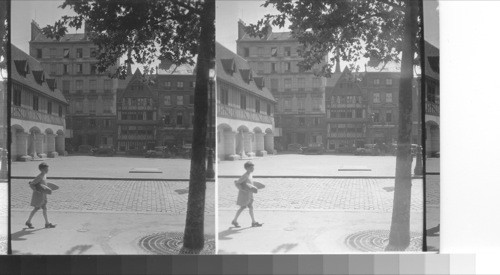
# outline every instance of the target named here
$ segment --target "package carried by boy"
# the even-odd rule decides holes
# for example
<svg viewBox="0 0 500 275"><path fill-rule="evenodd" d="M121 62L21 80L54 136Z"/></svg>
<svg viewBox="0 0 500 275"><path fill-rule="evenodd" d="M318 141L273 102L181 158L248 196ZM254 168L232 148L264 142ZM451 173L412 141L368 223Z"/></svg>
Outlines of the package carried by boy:
<svg viewBox="0 0 500 275"><path fill-rule="evenodd" d="M48 194L52 194L52 190L49 188L45 186L43 186L39 183L35 184L32 184L32 182L27 183L29 184L30 188L34 191L36 191L42 193Z"/></svg>

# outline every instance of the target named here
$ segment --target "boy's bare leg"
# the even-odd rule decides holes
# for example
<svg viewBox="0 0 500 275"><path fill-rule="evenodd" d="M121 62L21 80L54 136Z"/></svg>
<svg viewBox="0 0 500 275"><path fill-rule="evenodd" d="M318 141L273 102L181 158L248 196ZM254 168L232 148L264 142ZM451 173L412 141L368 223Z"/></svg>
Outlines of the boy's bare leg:
<svg viewBox="0 0 500 275"><path fill-rule="evenodd" d="M34 207L34 209L32 210L26 223L31 223L31 221L33 217L40 208L38 207Z"/></svg>
<svg viewBox="0 0 500 275"><path fill-rule="evenodd" d="M252 223L255 223L256 222L254 218L254 216L253 205L251 204L248 206L250 215L252 220Z"/></svg>
<svg viewBox="0 0 500 275"><path fill-rule="evenodd" d="M239 210L237 210L236 214L233 220L234 223L236 223L238 218L242 212L246 207L242 206L241 206Z"/></svg>
<svg viewBox="0 0 500 275"><path fill-rule="evenodd" d="M43 214L45 221L46 224L50 224L49 223L47 215L47 210L46 206L42 206Z"/></svg>

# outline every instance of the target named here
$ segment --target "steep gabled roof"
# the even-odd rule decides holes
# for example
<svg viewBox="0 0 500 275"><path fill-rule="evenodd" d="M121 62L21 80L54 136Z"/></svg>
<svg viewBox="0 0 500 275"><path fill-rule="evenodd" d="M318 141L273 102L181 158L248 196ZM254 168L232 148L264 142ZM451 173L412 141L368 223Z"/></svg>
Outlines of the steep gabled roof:
<svg viewBox="0 0 500 275"><path fill-rule="evenodd" d="M425 54L427 58L426 59L425 72L426 76L439 80L439 69L440 65L439 50L437 47L426 41L425 42Z"/></svg>
<svg viewBox="0 0 500 275"><path fill-rule="evenodd" d="M121 90L117 98L128 97L156 97L156 92L150 87L149 83L145 81L144 77L138 68L137 68L130 80L127 84L125 88ZM141 90L132 90L131 87L133 86L137 86L138 83L140 85L145 89Z"/></svg>
<svg viewBox="0 0 500 275"><path fill-rule="evenodd" d="M63 103L67 104L67 100L61 92L60 90L56 89L52 90L48 83L44 78L43 68L40 63L36 59L25 53L14 45L11 44L11 62L13 70L11 70L11 77L14 82L18 82L27 86L50 98L57 100ZM28 69L28 72L25 70Z"/></svg>
<svg viewBox="0 0 500 275"><path fill-rule="evenodd" d="M38 34L32 42L57 42L55 41L62 42L90 42L90 41L85 34L81 33L74 33L72 34L67 34L62 37L58 40L52 38L48 38L48 37L42 34Z"/></svg>
<svg viewBox="0 0 500 275"><path fill-rule="evenodd" d="M223 46L218 42L216 42L216 61L217 79L220 79L242 88L260 97L276 102L276 101L270 91L265 87L260 88L253 76L254 81L247 81L251 73L251 69L247 61L238 55ZM231 73L227 68L235 68L235 71ZM262 84L262 79L257 80Z"/></svg>

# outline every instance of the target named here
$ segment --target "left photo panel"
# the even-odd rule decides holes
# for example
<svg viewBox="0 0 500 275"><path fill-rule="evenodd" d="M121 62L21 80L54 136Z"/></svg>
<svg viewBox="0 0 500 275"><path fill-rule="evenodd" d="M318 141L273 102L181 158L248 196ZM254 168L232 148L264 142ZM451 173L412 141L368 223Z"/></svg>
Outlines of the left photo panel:
<svg viewBox="0 0 500 275"><path fill-rule="evenodd" d="M10 90L10 157L11 165L10 196L10 243L13 254L91 255L118 254L215 254L215 241L214 124L214 95L215 1L27 1L11 1ZM7 216L2 204L0 211L1 222ZM7 148L4 137L3 127L0 148ZM2 177L0 195L7 186ZM3 234L0 241L8 240Z"/></svg>
<svg viewBox="0 0 500 275"><path fill-rule="evenodd" d="M7 254L8 241L8 169L7 132L8 128L7 113L7 98L8 64L7 60L8 38L8 14L9 2L2 0L0 0L0 255L3 255Z"/></svg>

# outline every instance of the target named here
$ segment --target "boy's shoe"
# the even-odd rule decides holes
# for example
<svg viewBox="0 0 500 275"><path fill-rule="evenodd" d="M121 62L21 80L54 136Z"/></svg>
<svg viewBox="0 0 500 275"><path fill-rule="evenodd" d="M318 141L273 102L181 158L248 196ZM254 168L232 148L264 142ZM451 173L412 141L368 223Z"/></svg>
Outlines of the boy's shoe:
<svg viewBox="0 0 500 275"><path fill-rule="evenodd" d="M30 229L34 229L34 226L33 228L32 223L28 222L26 222L25 225Z"/></svg>
<svg viewBox="0 0 500 275"><path fill-rule="evenodd" d="M45 224L45 228L54 228L57 226L50 223L47 224Z"/></svg>
<svg viewBox="0 0 500 275"><path fill-rule="evenodd" d="M261 227L263 224L257 222L253 222L252 225L252 227Z"/></svg>
<svg viewBox="0 0 500 275"><path fill-rule="evenodd" d="M238 228L241 227L236 221L232 221L231 223L234 227Z"/></svg>

